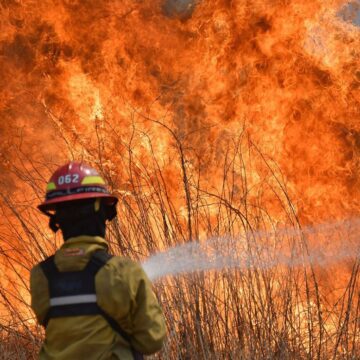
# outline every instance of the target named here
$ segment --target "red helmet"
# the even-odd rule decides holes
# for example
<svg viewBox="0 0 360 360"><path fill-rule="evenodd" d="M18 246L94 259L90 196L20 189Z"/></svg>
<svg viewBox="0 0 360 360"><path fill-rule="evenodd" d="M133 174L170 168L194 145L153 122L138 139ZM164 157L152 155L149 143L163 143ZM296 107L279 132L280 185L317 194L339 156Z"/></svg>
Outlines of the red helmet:
<svg viewBox="0 0 360 360"><path fill-rule="evenodd" d="M77 162L71 162L57 169L47 184L45 201L37 207L44 212L55 209L56 204L77 200L93 198L103 198L108 205L115 205L118 201L117 197L111 195L108 191L104 180L96 170L85 164Z"/></svg>

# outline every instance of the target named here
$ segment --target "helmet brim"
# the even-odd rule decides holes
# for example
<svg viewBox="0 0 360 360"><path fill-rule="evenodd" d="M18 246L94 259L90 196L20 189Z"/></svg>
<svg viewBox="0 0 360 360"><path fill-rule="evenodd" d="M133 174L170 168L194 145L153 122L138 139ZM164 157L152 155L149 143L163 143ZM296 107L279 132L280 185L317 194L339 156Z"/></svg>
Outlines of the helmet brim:
<svg viewBox="0 0 360 360"><path fill-rule="evenodd" d="M114 205L118 202L118 198L112 195L108 194L104 194L97 192L89 193L84 193L69 195L62 196L49 200L45 201L39 205L38 204L38 209L44 213L48 211L55 210L57 205L62 203L66 203L72 201L81 200L85 199L100 198L108 205Z"/></svg>

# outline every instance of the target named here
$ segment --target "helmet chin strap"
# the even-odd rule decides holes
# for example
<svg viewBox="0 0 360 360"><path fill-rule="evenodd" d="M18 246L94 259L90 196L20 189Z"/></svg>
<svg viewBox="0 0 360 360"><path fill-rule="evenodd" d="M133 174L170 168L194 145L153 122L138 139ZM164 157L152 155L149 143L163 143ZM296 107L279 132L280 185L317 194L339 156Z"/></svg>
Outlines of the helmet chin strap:
<svg viewBox="0 0 360 360"><path fill-rule="evenodd" d="M55 214L50 214L48 215L49 217L49 226L51 230L55 233L57 233L57 232L60 228L56 220L56 218Z"/></svg>
<svg viewBox="0 0 360 360"><path fill-rule="evenodd" d="M56 216L55 213L52 213L48 211L42 211L45 215L49 217L49 226L51 230L55 233L60 229L60 228L56 220Z"/></svg>
<svg viewBox="0 0 360 360"><path fill-rule="evenodd" d="M105 209L106 219L109 221L111 221L116 217L117 213L116 206L114 205L110 205L112 206L106 206Z"/></svg>

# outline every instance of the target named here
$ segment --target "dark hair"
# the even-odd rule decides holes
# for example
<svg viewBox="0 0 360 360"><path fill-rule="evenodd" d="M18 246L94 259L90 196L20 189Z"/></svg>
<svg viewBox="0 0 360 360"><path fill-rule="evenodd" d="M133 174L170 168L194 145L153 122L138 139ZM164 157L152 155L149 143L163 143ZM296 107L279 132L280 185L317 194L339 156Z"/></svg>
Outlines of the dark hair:
<svg viewBox="0 0 360 360"><path fill-rule="evenodd" d="M105 237L106 225L106 220L112 220L116 215L116 210L115 206L109 206L104 204L101 200L93 199L87 199L85 200L71 201L58 204L55 210L55 214L50 218L50 227L55 231L59 229L62 231L64 240L74 237L84 235Z"/></svg>

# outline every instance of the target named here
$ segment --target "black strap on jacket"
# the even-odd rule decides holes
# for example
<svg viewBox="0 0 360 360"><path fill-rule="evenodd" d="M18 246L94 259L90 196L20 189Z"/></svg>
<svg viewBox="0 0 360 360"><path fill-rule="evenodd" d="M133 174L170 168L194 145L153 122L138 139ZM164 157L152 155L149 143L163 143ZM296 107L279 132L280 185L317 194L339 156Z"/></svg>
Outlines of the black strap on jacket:
<svg viewBox="0 0 360 360"><path fill-rule="evenodd" d="M49 257L44 261L39 263L48 281L50 300L50 307L48 312L42 325L46 328L48 323L51 318L87 315L102 315L107 321L113 330L119 334L131 345L131 338L120 326L117 321L105 312L97 303L97 299L95 283L95 277L98 272L113 256L104 251L97 251L92 255L85 268L81 271L60 272L55 265L54 256ZM134 360L143 359L143 355L132 349Z"/></svg>

